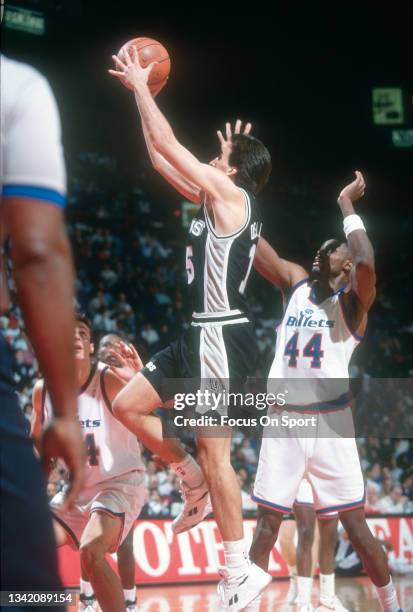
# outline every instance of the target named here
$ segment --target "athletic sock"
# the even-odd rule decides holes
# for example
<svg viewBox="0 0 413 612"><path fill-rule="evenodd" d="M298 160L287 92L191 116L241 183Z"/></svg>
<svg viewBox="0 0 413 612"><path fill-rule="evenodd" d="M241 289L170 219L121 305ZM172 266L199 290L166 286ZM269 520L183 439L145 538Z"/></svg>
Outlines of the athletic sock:
<svg viewBox="0 0 413 612"><path fill-rule="evenodd" d="M181 462L177 463L171 463L170 466L174 473L190 488L196 488L200 486L204 481L204 477L200 467L194 459L189 453Z"/></svg>
<svg viewBox="0 0 413 612"><path fill-rule="evenodd" d="M397 594L395 589L391 577L388 584L382 587L377 587L376 585L376 590L380 603L383 612L399 612L401 608L399 604Z"/></svg>
<svg viewBox="0 0 413 612"><path fill-rule="evenodd" d="M133 601L133 603L136 599L136 587L135 587L131 589L123 589L124 596L125 602L128 601Z"/></svg>
<svg viewBox="0 0 413 612"><path fill-rule="evenodd" d="M94 597L94 592L90 582L86 581L84 581L81 577L80 580L80 593L84 595L85 597L89 598Z"/></svg>
<svg viewBox="0 0 413 612"><path fill-rule="evenodd" d="M225 564L230 573L240 573L248 569L249 558L247 553L244 539L236 541L223 541Z"/></svg>
<svg viewBox="0 0 413 612"><path fill-rule="evenodd" d="M297 576L298 597L297 598L299 604L303 605L311 602L311 593L313 578L309 577Z"/></svg>
<svg viewBox="0 0 413 612"><path fill-rule="evenodd" d="M320 599L330 600L334 600L335 596L335 573L328 574L324 574L320 573Z"/></svg>

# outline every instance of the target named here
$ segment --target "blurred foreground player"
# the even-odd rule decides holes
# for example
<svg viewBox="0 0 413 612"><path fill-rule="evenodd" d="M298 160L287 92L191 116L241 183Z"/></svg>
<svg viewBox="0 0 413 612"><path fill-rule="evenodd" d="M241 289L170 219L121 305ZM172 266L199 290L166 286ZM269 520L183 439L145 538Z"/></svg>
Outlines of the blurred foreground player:
<svg viewBox="0 0 413 612"><path fill-rule="evenodd" d="M120 420L139 436L139 421L174 396L168 382L172 379L181 379L179 392L220 390L240 392L247 377L254 372L256 349L255 332L249 310L248 281L262 224L255 197L266 184L271 170L271 157L263 143L246 133L229 134L226 142L222 137L220 154L208 164L202 163L177 140L170 125L155 103L147 85L151 65L142 69L136 50L132 52L133 59L126 52L121 59L113 55L117 70L109 71L125 85L133 88L149 153L154 166L176 189L201 206L190 227L186 252L186 271L193 298L193 312L191 326L179 339L153 357L147 365L125 388L115 400L114 409ZM271 576L249 561L244 540L240 488L230 460L231 430L227 427L197 428L197 455L209 487L214 515L221 534L228 573L221 594L223 610L242 610L271 580ZM200 381L197 389L185 387L185 380ZM195 407L199 416L208 412L208 405ZM228 406L220 405L221 415L228 415Z"/></svg>
<svg viewBox="0 0 413 612"><path fill-rule="evenodd" d="M390 577L386 556L368 528L364 512L364 482L357 450L348 391L348 366L352 355L366 329L368 312L375 299L375 265L373 248L360 217L355 214L353 203L364 195L365 185L361 172L357 172L355 180L341 191L338 202L343 218L343 228L347 240L328 240L321 245L315 256L310 277L302 267L282 259L265 241L259 243L255 264L259 272L284 292L285 312L277 331L276 350L268 381L268 391L272 392L284 380L288 380L288 414L295 418L309 411L315 416L316 428L297 428L285 431L280 428L264 432L252 499L259 505L256 530L250 552L251 558L265 570L268 566L269 555L277 538L283 514L291 511L303 476L311 483L316 513L320 517L336 511L361 559L365 569L374 584L384 612L400 612L397 595ZM300 592L301 612L311 612L311 577ZM333 596L320 601L318 611L339 610L340 605ZM253 603L246 610L258 610L258 602ZM345 392L337 397L337 388ZM320 532L324 526L320 518Z"/></svg>
<svg viewBox="0 0 413 612"><path fill-rule="evenodd" d="M73 338L73 272L71 254L63 223L63 209L65 205L65 173L58 112L52 92L46 79L31 67L1 56L1 164L0 247L0 310L5 312L9 305L6 280L5 239L10 238L14 283L17 291L17 301L22 311L27 332L50 390L53 417L41 440L41 457L47 465L53 455L63 457L70 471L71 482L66 505L71 506L83 483L84 451L77 415ZM25 432L24 419L18 404L11 372L13 360L9 346L0 332L0 404L1 454L0 458L1 498L1 590L27 591L32 590L54 591L61 588L57 567L56 549L41 467L34 455L32 443Z"/></svg>
<svg viewBox="0 0 413 612"><path fill-rule="evenodd" d="M78 394L78 415L87 449L86 481L72 510L64 508L65 492L60 492L52 499L51 504L59 546L67 544L80 549L82 578L79 610L94 609L95 595L103 612L120 612L125 609L136 612L136 602L130 599L133 583L127 594L123 591L119 579L106 560L105 554L116 552L129 533L146 500L146 491L144 485L144 467L137 438L126 429L112 414L112 400L125 384L110 367L100 361L93 361L94 350L91 327L87 317L77 314L74 340ZM50 401L47 385L41 380L36 383L33 393L33 412L32 435L36 440L40 436L43 423L47 423L50 417Z"/></svg>

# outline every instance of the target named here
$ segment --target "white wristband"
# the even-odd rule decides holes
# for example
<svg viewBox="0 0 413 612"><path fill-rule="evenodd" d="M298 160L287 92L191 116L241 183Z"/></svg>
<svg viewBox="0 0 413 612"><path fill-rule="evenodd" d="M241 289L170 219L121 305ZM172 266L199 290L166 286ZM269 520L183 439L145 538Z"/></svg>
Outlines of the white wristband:
<svg viewBox="0 0 413 612"><path fill-rule="evenodd" d="M366 231L365 227L362 220L359 215L355 214L351 214L344 218L343 223L343 228L346 238L348 237L350 233L356 230L361 230Z"/></svg>

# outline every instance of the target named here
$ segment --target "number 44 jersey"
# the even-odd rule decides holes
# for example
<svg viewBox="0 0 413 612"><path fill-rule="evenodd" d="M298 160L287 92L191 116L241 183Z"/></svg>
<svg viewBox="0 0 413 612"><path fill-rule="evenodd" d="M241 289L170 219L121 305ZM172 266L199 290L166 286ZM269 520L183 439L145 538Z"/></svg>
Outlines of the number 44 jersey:
<svg viewBox="0 0 413 612"><path fill-rule="evenodd" d="M144 467L137 438L116 419L112 413L111 403L106 395L104 377L108 366L100 361L92 365L88 379L81 389L78 396L78 414L82 432L85 440L87 456L85 488L133 471L144 471ZM52 417L52 412L49 394L44 389L42 407L43 422L47 422Z"/></svg>
<svg viewBox="0 0 413 612"><path fill-rule="evenodd" d="M189 231L189 244L186 250L186 266L188 281L192 294L194 317L211 316L217 314L222 317L248 315L248 297L247 286L261 229L261 219L255 199L245 191L241 189L245 199L245 221L238 231L229 235L218 235L215 230L205 205L203 205L192 222Z"/></svg>
<svg viewBox="0 0 413 612"><path fill-rule="evenodd" d="M324 409L333 409L343 405L348 405L348 382L349 374L348 367L354 350L362 338L353 333L347 323L343 302L343 288L318 303L314 301L312 284L308 279L304 279L293 288L281 322L278 326L275 355L269 374L268 391L275 392L283 380L287 380L288 391L287 404L304 406L321 402L335 402Z"/></svg>

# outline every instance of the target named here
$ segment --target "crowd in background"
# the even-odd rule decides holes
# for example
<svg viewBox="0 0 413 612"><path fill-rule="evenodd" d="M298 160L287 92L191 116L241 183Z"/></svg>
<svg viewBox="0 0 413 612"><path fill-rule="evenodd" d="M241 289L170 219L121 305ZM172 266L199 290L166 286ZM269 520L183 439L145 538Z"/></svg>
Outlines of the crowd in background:
<svg viewBox="0 0 413 612"><path fill-rule="evenodd" d="M136 346L143 360L165 346L189 325L191 312L189 301L186 297L186 276L184 262L185 233L180 212L154 201L143 188L130 188L124 184L114 159L97 154L84 153L73 162L68 214L69 232L74 252L77 275L76 290L78 306L90 317L96 339L109 332L118 333ZM406 307L407 287L404 282L405 269L392 276L391 282L381 282L376 304L371 314L366 342L351 366L351 376L361 380L356 417L362 466L366 479L368 512L413 512L413 439L409 432L413 432L413 323L409 323ZM254 290L253 311L255 315L259 353L256 371L258 377L267 376L274 349L276 320L281 314L281 301L278 292L264 281L252 279ZM21 325L21 315L14 309L0 318L0 328L14 349L18 366L15 374L23 412L29 422L31 415L31 391L38 374L37 363ZM171 471L155 463L147 453L147 473L148 501L144 510L146 516L158 517L176 515L182 506L178 480ZM233 440L233 462L241 487L244 512L253 514L256 508L250 498L259 452L259 439L237 431ZM48 489L50 497L64 485L64 470L58 466L51 473ZM185 441L189 450L193 450L193 439ZM136 177L145 185L145 174Z"/></svg>

